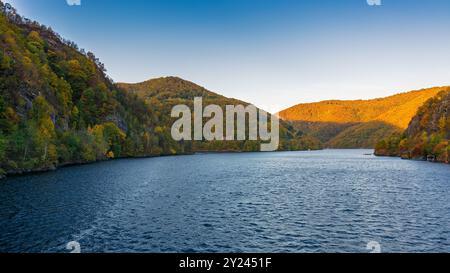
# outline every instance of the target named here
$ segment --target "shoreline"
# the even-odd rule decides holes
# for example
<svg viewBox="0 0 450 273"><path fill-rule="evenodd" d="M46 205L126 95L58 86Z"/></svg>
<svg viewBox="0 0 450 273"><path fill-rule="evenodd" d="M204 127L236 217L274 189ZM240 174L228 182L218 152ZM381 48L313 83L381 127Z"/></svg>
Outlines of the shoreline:
<svg viewBox="0 0 450 273"><path fill-rule="evenodd" d="M414 161L418 161L440 164L450 164L450 162L436 160L434 157L430 157L430 156L426 158L425 157L421 158L412 158L405 156L401 155L387 154L382 154L378 153L375 151L374 155L377 157L383 157L398 158L404 160Z"/></svg>
<svg viewBox="0 0 450 273"><path fill-rule="evenodd" d="M4 171L6 172L0 175L0 182L8 178L19 177L30 175L47 173L56 171L60 169L73 167L78 166L88 165L106 162L111 161L115 161L127 159L144 159L166 157L186 156L193 155L218 154L231 154L254 153L265 153L260 151L238 151L229 150L225 151L197 151L189 153L169 154L156 155L142 156L138 156L122 157L111 159L100 160L88 162L76 162L60 164L53 166L48 167L29 170L19 170L11 172ZM278 151L274 151L275 153L282 152L302 152L315 151L326 150L324 149L320 149L316 150L309 150L287 151L282 150Z"/></svg>
<svg viewBox="0 0 450 273"><path fill-rule="evenodd" d="M196 155L219 154L234 154L257 153L263 153L256 151L198 151L190 153L174 154L153 155L145 156L121 157L112 159L100 160L88 162L76 162L60 164L56 166L52 166L44 168L35 169L31 170L20 170L12 172L6 172L2 175L0 175L0 182L8 178L19 177L38 174L42 174L57 171L61 169L73 167L77 166L90 165L111 161L116 161L130 159L130 160L139 159L145 159L165 157L189 156ZM372 155L376 157L381 157L396 158L404 160L427 162L431 163L442 164L450 164L447 162L432 161L425 159L409 159L394 155L381 155L374 153ZM333 149L302 150L294 151L276 151L273 153L286 152L309 152L331 150L372 150L369 148L352 148L338 149L333 148ZM369 155L368 153L363 155Z"/></svg>
<svg viewBox="0 0 450 273"><path fill-rule="evenodd" d="M12 172L5 172L5 174L0 176L0 181L6 179L6 178L19 177L30 175L47 173L56 171L61 169L73 167L77 166L90 165L111 161L115 161L127 159L144 159L164 157L175 156L181 156L192 155L195 153L183 153L185 154L162 155L137 156L131 157L122 157L111 159L99 160L87 162L75 162L59 164L55 166L52 166L43 168L27 170L19 170Z"/></svg>

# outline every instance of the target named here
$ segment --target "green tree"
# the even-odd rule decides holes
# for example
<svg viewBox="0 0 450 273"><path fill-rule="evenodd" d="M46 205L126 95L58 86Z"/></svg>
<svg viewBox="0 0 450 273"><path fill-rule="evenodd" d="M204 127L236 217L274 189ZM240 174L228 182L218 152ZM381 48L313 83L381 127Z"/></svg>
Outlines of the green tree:
<svg viewBox="0 0 450 273"><path fill-rule="evenodd" d="M53 114L53 110L43 96L37 96L33 103L33 106L31 110L31 115L33 118L30 123L29 127L33 141L35 152L39 155L40 159L44 166L54 165L57 161L57 150L55 144L56 138L55 127L51 115Z"/></svg>

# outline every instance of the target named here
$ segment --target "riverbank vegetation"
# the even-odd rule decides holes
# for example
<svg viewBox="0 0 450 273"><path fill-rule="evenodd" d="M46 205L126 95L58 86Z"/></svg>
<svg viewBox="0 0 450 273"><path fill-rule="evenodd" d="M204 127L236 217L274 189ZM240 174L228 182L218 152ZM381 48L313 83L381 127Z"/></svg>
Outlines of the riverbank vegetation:
<svg viewBox="0 0 450 273"><path fill-rule="evenodd" d="M406 131L402 134L395 134L379 142L376 147L376 155L385 156L400 156L406 159L429 160L428 161L450 163L450 117L449 113L450 109L450 88L448 88L426 102L418 111L416 115L410 123Z"/></svg>

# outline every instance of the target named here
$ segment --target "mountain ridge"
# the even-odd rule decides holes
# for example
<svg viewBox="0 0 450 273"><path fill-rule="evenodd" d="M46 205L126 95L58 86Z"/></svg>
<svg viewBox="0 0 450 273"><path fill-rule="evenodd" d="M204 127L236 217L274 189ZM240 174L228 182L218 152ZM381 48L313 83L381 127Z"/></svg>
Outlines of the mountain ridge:
<svg viewBox="0 0 450 273"><path fill-rule="evenodd" d="M118 83L119 87L146 100L152 108L162 112L164 116L170 116L170 110L175 106L180 104L189 106L192 110L194 97L202 97L203 105L217 105L221 107L224 112L227 105L241 105L246 106L251 104L234 98L229 98L207 89L193 82L185 80L179 77L169 76L147 80L142 82L132 84L126 83ZM279 150L301 150L318 149L322 148L319 140L314 137L308 136L304 136L288 123L280 121L280 146ZM202 151L213 150L218 150L214 147L222 147L228 151L236 150L236 142L229 142L221 143L216 141L208 143L201 143L197 142L193 143L193 149ZM245 145L242 149L246 151L256 151L256 145ZM164 107L153 102L158 101L164 101Z"/></svg>
<svg viewBox="0 0 450 273"><path fill-rule="evenodd" d="M405 129L420 107L429 99L449 87L443 86L410 91L397 94L386 97L366 100L329 100L313 103L299 104L282 111L278 113L281 119L291 123L296 129L301 130L307 135L318 137L319 134L325 147L334 148L374 148L379 139L386 137L395 133L400 133Z"/></svg>
<svg viewBox="0 0 450 273"><path fill-rule="evenodd" d="M385 97L365 100L327 100L318 102L299 104L288 108L279 112L279 116L283 119L289 121L331 122L340 122L345 123L349 122L390 121L386 116L385 109L392 110L393 107L399 107L405 104L411 103L413 107L410 112L414 112L411 116L415 114L415 111L427 100L449 86L439 86L404 92ZM401 128L406 128L411 118L405 118L400 121L392 122L392 124ZM362 107L370 107L375 108L371 112L363 111ZM338 110L344 110L340 116ZM319 113L318 108L325 111Z"/></svg>
<svg viewBox="0 0 450 273"><path fill-rule="evenodd" d="M207 100L227 100L235 104L249 105L249 103L234 98L230 98L213 91L208 90L208 89L193 82L177 76L166 76L164 77L152 78L141 82L133 83L126 83L122 82L116 83L117 86L127 91L135 94L144 99L149 99L154 98L166 100L175 99L188 99L192 100L196 97L201 97Z"/></svg>

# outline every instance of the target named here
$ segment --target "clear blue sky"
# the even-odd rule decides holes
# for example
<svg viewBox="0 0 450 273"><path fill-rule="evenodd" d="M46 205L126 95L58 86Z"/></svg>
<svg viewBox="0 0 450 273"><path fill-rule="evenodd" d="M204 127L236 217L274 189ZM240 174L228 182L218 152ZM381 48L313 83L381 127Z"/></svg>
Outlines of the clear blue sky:
<svg viewBox="0 0 450 273"><path fill-rule="evenodd" d="M156 77L174 75L193 81L213 91L250 102L272 111L299 103L330 99L374 98L408 90L441 85L450 85L450 0L382 0L382 6L369 6L365 0L209 0L81 0L81 6L69 6L65 0L9 0L23 15L50 26L64 37L73 40L81 47L94 52L105 64L111 77L118 82L137 82Z"/></svg>

